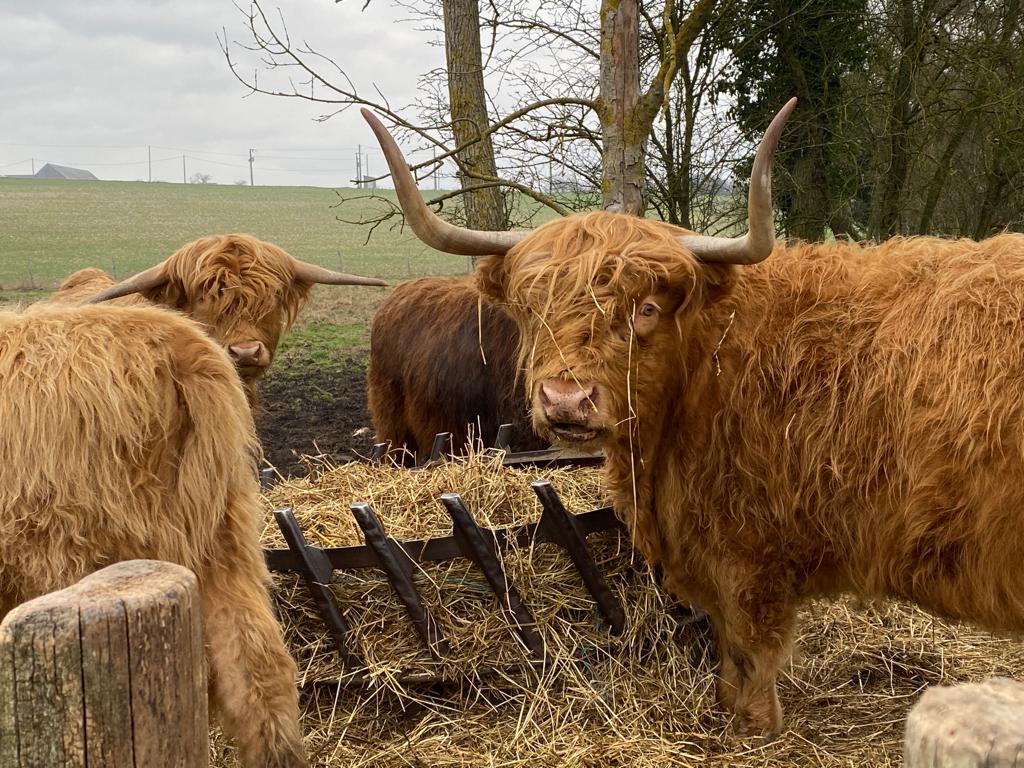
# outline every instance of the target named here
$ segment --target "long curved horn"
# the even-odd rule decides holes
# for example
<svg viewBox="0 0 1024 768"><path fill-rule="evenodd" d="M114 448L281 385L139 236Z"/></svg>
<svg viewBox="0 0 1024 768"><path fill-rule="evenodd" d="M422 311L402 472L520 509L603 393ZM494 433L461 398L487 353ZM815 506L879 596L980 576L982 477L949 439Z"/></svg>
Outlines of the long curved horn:
<svg viewBox="0 0 1024 768"><path fill-rule="evenodd" d="M166 262L162 262L101 291L86 299L83 303L88 304L98 303L131 294L137 293L157 287L167 282L168 278L165 269Z"/></svg>
<svg viewBox="0 0 1024 768"><path fill-rule="evenodd" d="M751 264L764 260L772 251L775 244L775 232L772 206L771 175L774 156L782 130L797 101L795 97L789 100L773 119L763 137L754 160L749 187L748 204L748 231L746 235L734 238L697 235L678 235L677 240L703 262Z"/></svg>
<svg viewBox="0 0 1024 768"><path fill-rule="evenodd" d="M419 239L434 249L451 254L476 256L503 254L528 235L529 231L481 231L458 227L440 218L429 209L418 189L414 178L395 140L376 116L366 108L362 108L361 112L375 134L387 161L399 201L410 227Z"/></svg>
<svg viewBox="0 0 1024 768"><path fill-rule="evenodd" d="M294 259L296 278L304 282L337 285L388 286L385 281L375 278L337 272L309 263Z"/></svg>

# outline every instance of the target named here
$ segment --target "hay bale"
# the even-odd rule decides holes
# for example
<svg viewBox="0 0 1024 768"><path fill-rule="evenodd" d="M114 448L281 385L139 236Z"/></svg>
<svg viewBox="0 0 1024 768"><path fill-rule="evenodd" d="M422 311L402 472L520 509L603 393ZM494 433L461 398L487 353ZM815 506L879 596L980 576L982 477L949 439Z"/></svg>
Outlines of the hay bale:
<svg viewBox="0 0 1024 768"><path fill-rule="evenodd" d="M457 489L480 525L492 528L536 522L542 510L528 483L543 476L552 482L569 509L581 512L603 504L597 470L558 470L547 472L502 469L499 460L478 455L415 472L390 465L351 464L320 472L313 478L281 483L268 494L273 506L292 506L309 543L319 546L361 545L363 539L348 507L355 501L366 501L373 507L389 535L401 540L450 535L450 518L438 501L440 494ZM451 653L443 660L434 659L420 642L384 575L376 570L336 572L333 589L346 614L368 666L364 672L401 694L399 677L431 675L450 681L481 670L523 668L531 659L498 607L482 574L466 559L417 565L414 577L419 593L450 641ZM574 650L607 646L609 634L596 615L592 601L569 558L556 545L540 544L505 554L502 565L534 613L539 632L553 644L552 657L563 661L568 650L556 647L569 642ZM276 590L286 606L287 631L307 680L335 679L343 673L333 654L322 653L326 641L323 629L297 575L275 575ZM594 554L606 576L625 580L647 572L625 554L625 541L616 531L592 537ZM280 533L268 526L263 537L267 546L284 546Z"/></svg>
<svg viewBox="0 0 1024 768"><path fill-rule="evenodd" d="M508 556L505 566L538 621L554 663L536 675L522 670L526 654L503 620L479 574L464 560L424 567L417 577L430 609L452 641L454 662L436 663L422 647L384 578L374 571L337 573L335 585L378 685L373 689L305 688L303 725L313 765L388 768L399 766L543 768L652 768L656 766L900 766L904 723L908 709L925 686L981 680L993 675L1016 676L1024 669L1024 645L936 619L912 607L893 603L861 604L847 600L810 602L801 612L796 656L779 683L788 731L768 745L737 742L727 737L728 718L716 708L707 639L679 615L648 569L616 534L590 536L590 546L627 614L628 629L616 638L596 621L592 603L567 557L554 545L539 545ZM512 471L474 455L419 472L357 464L324 468L309 479L285 482L269 492L265 540L269 546L284 546L269 513L274 506L292 505L309 541L321 547L362 543L348 506L355 501L370 501L391 536L402 539L449 534L451 522L436 499L446 491L459 491L482 525L495 526L535 521L541 511L528 482L548 478L572 512L604 505L598 470ZM328 636L315 618L295 575L275 575L279 611L305 683L340 675ZM408 671L437 671L447 682L431 686L403 685L397 678ZM220 742L211 763L217 768L235 766ZM503 671L487 678L475 672L494 665Z"/></svg>

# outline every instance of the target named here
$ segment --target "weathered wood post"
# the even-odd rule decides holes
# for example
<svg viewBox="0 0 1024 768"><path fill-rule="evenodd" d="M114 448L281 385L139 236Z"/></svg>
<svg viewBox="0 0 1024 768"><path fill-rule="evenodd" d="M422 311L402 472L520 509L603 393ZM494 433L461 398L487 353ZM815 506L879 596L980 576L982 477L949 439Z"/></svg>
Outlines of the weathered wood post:
<svg viewBox="0 0 1024 768"><path fill-rule="evenodd" d="M1024 683L1004 678L993 678L984 683L930 688L908 715L905 737L904 758L907 768L1024 768Z"/></svg>
<svg viewBox="0 0 1024 768"><path fill-rule="evenodd" d="M197 580L190 570L170 563L137 560L115 564L93 574L68 589L46 595L14 608L0 625L0 766L7 768L128 768L146 766L209 766L206 671Z"/></svg>

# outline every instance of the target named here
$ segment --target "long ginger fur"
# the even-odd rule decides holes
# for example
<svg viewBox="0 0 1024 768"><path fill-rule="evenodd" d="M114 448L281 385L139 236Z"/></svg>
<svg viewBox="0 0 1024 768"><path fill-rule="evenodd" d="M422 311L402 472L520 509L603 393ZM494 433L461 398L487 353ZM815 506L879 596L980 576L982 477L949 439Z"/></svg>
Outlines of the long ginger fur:
<svg viewBox="0 0 1024 768"><path fill-rule="evenodd" d="M250 411L230 360L193 322L159 308L94 306L76 308L36 305L21 313L0 313L0 527L0 616L17 603L72 584L90 572L122 559L148 558L174 562L194 570L200 585L213 703L246 768L307 766L297 719L296 666L286 651L268 596L269 577L257 536L261 514L254 460L258 450Z"/></svg>
<svg viewBox="0 0 1024 768"><path fill-rule="evenodd" d="M601 403L605 422L606 482L641 554L662 569L672 592L709 610L720 647L719 698L735 715L739 733L775 733L782 725L774 680L790 649L797 603L808 596L842 593L909 599L938 614L1013 633L1024 629L1024 314L1024 235L1003 234L981 242L899 237L871 247L848 243L779 245L767 260L751 267L700 264L677 243L670 225L602 212L571 217L541 227L503 258L490 257L477 269L480 288L506 304L520 325L529 393L548 377L599 382L609 396ZM652 294L666 309L652 335L640 340L630 332L630 309Z"/></svg>

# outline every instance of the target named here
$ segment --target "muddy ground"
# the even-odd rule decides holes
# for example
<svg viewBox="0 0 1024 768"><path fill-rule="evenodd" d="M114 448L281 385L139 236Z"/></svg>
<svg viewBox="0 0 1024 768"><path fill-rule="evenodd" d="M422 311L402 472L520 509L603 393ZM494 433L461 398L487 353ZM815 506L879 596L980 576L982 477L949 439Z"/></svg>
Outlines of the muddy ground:
<svg viewBox="0 0 1024 768"><path fill-rule="evenodd" d="M369 353L369 322L386 293L375 289L330 290L320 287L313 291L309 305L302 312L294 328L284 336L268 375L260 384L260 411L257 417L257 428L264 450L265 459L283 475L300 476L308 473L309 461L299 458L323 456L336 463L352 460L359 454L366 455L372 446L372 432L366 397L366 370Z"/></svg>
<svg viewBox="0 0 1024 768"><path fill-rule="evenodd" d="M366 355L353 355L328 369L308 367L298 371L272 374L260 384L261 412L257 426L266 461L276 467L281 474L296 476L306 474L311 460L299 457L323 457L335 463L353 460L358 454L366 455L373 444L366 398Z"/></svg>

